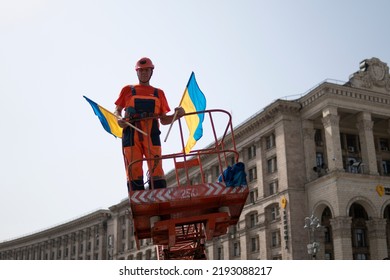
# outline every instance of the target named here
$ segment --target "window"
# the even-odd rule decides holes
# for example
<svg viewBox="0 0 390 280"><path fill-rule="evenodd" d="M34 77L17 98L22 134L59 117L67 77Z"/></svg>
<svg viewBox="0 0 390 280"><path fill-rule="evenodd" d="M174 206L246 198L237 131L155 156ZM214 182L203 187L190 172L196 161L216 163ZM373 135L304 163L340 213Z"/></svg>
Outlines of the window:
<svg viewBox="0 0 390 280"><path fill-rule="evenodd" d="M324 235L325 233L324 240L325 238L325 243L331 243L332 241L331 232L329 227L324 227L324 232L325 230Z"/></svg>
<svg viewBox="0 0 390 280"><path fill-rule="evenodd" d="M366 238L365 231L364 229L354 229L354 247L365 247L367 246L366 242Z"/></svg>
<svg viewBox="0 0 390 280"><path fill-rule="evenodd" d="M258 197L258 191L256 188L255 190L251 190L249 194L249 197L250 203L255 203Z"/></svg>
<svg viewBox="0 0 390 280"><path fill-rule="evenodd" d="M248 155L248 159L252 159L256 157L256 147L257 146L253 145L251 146L247 149Z"/></svg>
<svg viewBox="0 0 390 280"><path fill-rule="evenodd" d="M272 158L267 161L267 170L269 174L272 173L276 172L277 168L277 162L276 157Z"/></svg>
<svg viewBox="0 0 390 280"><path fill-rule="evenodd" d="M251 252L255 252L259 250L259 241L258 237L252 237L250 243L250 250Z"/></svg>
<svg viewBox="0 0 390 280"><path fill-rule="evenodd" d="M367 260L368 259L366 254L362 254L358 253L360 254L355 254L355 260Z"/></svg>
<svg viewBox="0 0 390 280"><path fill-rule="evenodd" d="M384 138L380 138L379 140L380 148L381 151L389 151L389 140Z"/></svg>
<svg viewBox="0 0 390 280"><path fill-rule="evenodd" d="M386 160L382 161L383 176L384 175L390 175L390 160Z"/></svg>
<svg viewBox="0 0 390 280"><path fill-rule="evenodd" d="M280 206L272 206L271 209L271 220L274 221L280 216L279 207Z"/></svg>
<svg viewBox="0 0 390 280"><path fill-rule="evenodd" d="M233 256L236 257L240 256L240 246L239 242L235 242L233 245Z"/></svg>
<svg viewBox="0 0 390 280"><path fill-rule="evenodd" d="M325 163L324 162L324 158L323 153L318 152L317 154L316 152L316 166L322 168L323 168Z"/></svg>
<svg viewBox="0 0 390 280"><path fill-rule="evenodd" d="M256 166L251 168L248 171L249 182L252 182L257 179L257 168Z"/></svg>
<svg viewBox="0 0 390 280"><path fill-rule="evenodd" d="M249 228L252 228L256 226L257 220L257 214L255 213L253 213L249 215Z"/></svg>
<svg viewBox="0 0 390 280"><path fill-rule="evenodd" d="M277 193L278 191L278 181L274 181L270 183L269 184L269 194L272 195Z"/></svg>
<svg viewBox="0 0 390 280"><path fill-rule="evenodd" d="M217 258L218 260L222 260L223 258L223 248L222 247L218 247L217 250Z"/></svg>
<svg viewBox="0 0 390 280"><path fill-rule="evenodd" d="M316 146L323 146L322 131L320 129L316 129L315 131L315 135L314 138Z"/></svg>
<svg viewBox="0 0 390 280"><path fill-rule="evenodd" d="M281 245L280 235L280 231L275 231L271 233L271 246L273 247L277 247Z"/></svg>
<svg viewBox="0 0 390 280"><path fill-rule="evenodd" d="M272 134L266 137L266 149L269 149L275 147L275 136L276 135Z"/></svg>
<svg viewBox="0 0 390 280"><path fill-rule="evenodd" d="M341 137L341 142L343 149L347 150L348 153L356 153L358 152L359 144L359 138L357 135L349 134L342 134Z"/></svg>
<svg viewBox="0 0 390 280"><path fill-rule="evenodd" d="M346 157L346 171L350 173L361 173L362 171L361 159L359 158L352 157L348 157L347 159Z"/></svg>

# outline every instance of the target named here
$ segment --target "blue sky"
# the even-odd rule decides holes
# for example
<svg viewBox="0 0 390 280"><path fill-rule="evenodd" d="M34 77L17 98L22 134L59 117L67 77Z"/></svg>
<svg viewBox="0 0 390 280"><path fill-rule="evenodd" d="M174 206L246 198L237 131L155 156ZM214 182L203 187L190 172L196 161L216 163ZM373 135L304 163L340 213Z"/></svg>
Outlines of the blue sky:
<svg viewBox="0 0 390 280"><path fill-rule="evenodd" d="M114 109L114 102L123 86L137 82L133 64L142 56L149 56L156 66L151 84L164 90L172 109L178 105L191 72L195 72L197 80L207 99L207 107L224 109L232 113L234 125L238 125L275 100L286 96L302 94L325 79L348 81L349 75L358 70L359 62L367 58L377 57L386 63L390 62L388 27L390 2L383 0L274 1L252 0L239 1L217 0L160 1L104 0L0 0L0 124L2 131L0 150L0 240L11 239L59 224L100 208L106 208L126 198L125 175L119 139L114 138L103 130L88 104L81 96L85 95L109 109ZM175 137L171 135L163 146L164 153L178 152ZM207 145L209 139L207 135L198 143L198 147ZM167 127L162 127L162 137L166 135Z"/></svg>

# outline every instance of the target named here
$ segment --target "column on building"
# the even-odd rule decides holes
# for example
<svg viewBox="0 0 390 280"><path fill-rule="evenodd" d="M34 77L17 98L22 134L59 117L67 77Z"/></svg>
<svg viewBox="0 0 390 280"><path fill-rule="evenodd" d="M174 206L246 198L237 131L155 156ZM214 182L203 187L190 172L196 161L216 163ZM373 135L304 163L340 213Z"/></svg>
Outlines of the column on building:
<svg viewBox="0 0 390 280"><path fill-rule="evenodd" d="M131 244L132 234L132 223L130 219L126 219L126 236L125 247L125 251L127 251L127 252L132 249L130 245ZM126 211L127 213L127 210Z"/></svg>
<svg viewBox="0 0 390 280"><path fill-rule="evenodd" d="M228 260L230 259L231 253L230 255L231 250L231 246L230 242L228 238L224 238L224 236L222 241L223 249L223 259Z"/></svg>
<svg viewBox="0 0 390 280"><path fill-rule="evenodd" d="M263 161L264 155L263 157L264 149L263 145L264 139L265 138L261 137L256 139L255 143L256 147L256 162L257 178L257 182L258 182L254 188L257 189L257 196L260 197L264 197L264 189L265 185L264 184Z"/></svg>
<svg viewBox="0 0 390 280"><path fill-rule="evenodd" d="M240 250L240 254L241 260L247 260L248 258L248 244L251 244L248 241L248 236L245 234L238 234L237 232L236 236L238 237Z"/></svg>
<svg viewBox="0 0 390 280"><path fill-rule="evenodd" d="M112 214L113 226L113 233L112 233L114 237L113 250L113 256L112 254L113 259L117 259L118 258L118 254L120 250L121 242L122 242L120 234L120 224L119 217L120 217L118 212L116 212Z"/></svg>
<svg viewBox="0 0 390 280"><path fill-rule="evenodd" d="M57 236L55 240L56 246L55 244L56 248L56 255L55 259L56 259L60 260L62 257L62 253L63 253L61 249L62 241L61 243L61 238L59 235L58 238Z"/></svg>
<svg viewBox="0 0 390 280"><path fill-rule="evenodd" d="M267 246L267 237L265 228L261 228L258 233L259 239L259 258L263 260L266 260L267 258L267 253L269 246Z"/></svg>
<svg viewBox="0 0 390 280"><path fill-rule="evenodd" d="M57 255L57 251L55 239L51 239L50 242L50 254L49 259L52 260L56 260Z"/></svg>
<svg viewBox="0 0 390 280"><path fill-rule="evenodd" d="M207 259L212 260L216 259L215 258L215 252L214 243L213 241L209 242L211 241L207 242L206 243L206 253Z"/></svg>
<svg viewBox="0 0 390 280"><path fill-rule="evenodd" d="M286 189L288 185L289 167L287 163L287 155L286 151L288 150L287 146L290 146L290 140L287 140L286 130L289 125L287 124L288 120L285 120L281 115L281 119L275 124L275 144L277 148L276 151L277 168L278 174L278 181L279 191L282 189ZM292 136L294 134L288 134L288 136Z"/></svg>
<svg viewBox="0 0 390 280"><path fill-rule="evenodd" d="M68 234L64 235L64 259L70 259L70 255L71 249L69 243L70 245L69 239L70 241L70 238Z"/></svg>
<svg viewBox="0 0 390 280"><path fill-rule="evenodd" d="M344 171L343 164L341 147L340 134L339 122L340 118L337 112L337 108L333 107L329 107L322 111L323 115L322 122L324 127L327 158L328 168L330 172L335 171Z"/></svg>
<svg viewBox="0 0 390 280"><path fill-rule="evenodd" d="M373 260L381 260L386 257L388 257L387 249L386 228L386 223L387 223L386 219L374 218L373 219L366 221L368 232L369 243L370 249L370 258Z"/></svg>
<svg viewBox="0 0 390 280"><path fill-rule="evenodd" d="M359 132L359 136L361 149L363 167L363 172L372 175L378 175L377 161L374 140L373 131L373 127L374 123L371 119L371 114L368 112L360 112L357 118L357 127Z"/></svg>
<svg viewBox="0 0 390 280"><path fill-rule="evenodd" d="M105 237L104 239L105 235L104 228L102 224L100 224L98 228L98 236L99 240L98 259L106 259L104 251L104 249L105 241L104 243Z"/></svg>
<svg viewBox="0 0 390 280"><path fill-rule="evenodd" d="M95 258L95 252L97 248L96 246L97 230L95 226L94 226L90 229L92 234L91 243L91 260L94 260Z"/></svg>
<svg viewBox="0 0 390 280"><path fill-rule="evenodd" d="M80 249L79 251L80 247L79 248L80 244L79 235L76 231L74 234L75 244L75 260L78 260L80 257Z"/></svg>
<svg viewBox="0 0 390 280"><path fill-rule="evenodd" d="M333 243L334 253L335 260L349 260L353 259L352 248L351 230L352 218L345 216L341 216L330 219L330 223L332 228Z"/></svg>
<svg viewBox="0 0 390 280"><path fill-rule="evenodd" d="M39 248L38 256L37 260L43 260L44 258L44 243L40 242L42 243L39 243L39 247L38 250Z"/></svg>
<svg viewBox="0 0 390 280"><path fill-rule="evenodd" d="M65 258L65 236L60 236L62 237L59 237L61 241L61 247L60 245L61 255L61 260L64 260Z"/></svg>
<svg viewBox="0 0 390 280"><path fill-rule="evenodd" d="M315 135L315 131L313 121L309 120L305 120L302 122L303 130L303 143L306 168L306 178L309 182L317 178L318 177L317 173L313 171L313 167L317 166L316 165L316 153L315 138L314 140Z"/></svg>
<svg viewBox="0 0 390 280"><path fill-rule="evenodd" d="M86 229L82 229L80 234L82 235L82 238L83 236L81 243L82 241L83 247L82 257L85 261L87 258L87 254L88 242L88 238L87 231Z"/></svg>

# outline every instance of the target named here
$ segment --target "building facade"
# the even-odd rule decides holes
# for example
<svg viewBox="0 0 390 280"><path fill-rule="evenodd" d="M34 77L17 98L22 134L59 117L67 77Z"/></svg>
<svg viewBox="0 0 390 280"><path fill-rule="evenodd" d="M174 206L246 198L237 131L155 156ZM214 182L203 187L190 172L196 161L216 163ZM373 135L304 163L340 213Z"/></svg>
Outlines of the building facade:
<svg viewBox="0 0 390 280"><path fill-rule="evenodd" d="M239 224L230 230L229 234L215 240L208 247L209 256L215 259L305 259L309 258L347 260L358 259L381 259L389 257L390 246L390 83L388 66L376 58L361 61L359 70L350 76L349 82L342 84L325 81L300 98L292 101L278 100L273 103L234 130L241 158L245 162L251 191L249 200L243 210ZM321 227L315 228L304 222L313 222L317 220Z"/></svg>
<svg viewBox="0 0 390 280"><path fill-rule="evenodd" d="M285 260L308 259L334 259L339 260L368 259L377 260L387 258L390 253L390 81L388 65L376 58L361 61L358 71L352 74L347 83L325 81L296 100L277 100L234 129L235 138L241 161L245 163L250 193L238 224L229 228L228 233L211 241L206 244L208 259L281 259ZM0 243L0 259L156 259L156 251L150 240L143 240L140 250L136 249L129 212L128 200L126 199L107 210L102 210L69 223L26 237ZM205 159L204 168L208 182L214 182L219 176L218 163ZM176 181L175 172L167 173L168 186L173 186ZM199 182L199 171L194 169L189 172L193 182Z"/></svg>
<svg viewBox="0 0 390 280"><path fill-rule="evenodd" d="M110 212L107 210L99 210L69 222L31 235L0 243L0 260L96 260L107 259L107 220L110 219Z"/></svg>

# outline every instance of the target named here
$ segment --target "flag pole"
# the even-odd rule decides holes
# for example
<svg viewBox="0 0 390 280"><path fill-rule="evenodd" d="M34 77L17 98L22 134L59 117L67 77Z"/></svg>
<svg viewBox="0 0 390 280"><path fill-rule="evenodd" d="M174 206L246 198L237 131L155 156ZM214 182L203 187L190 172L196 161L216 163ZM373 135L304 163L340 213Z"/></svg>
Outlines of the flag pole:
<svg viewBox="0 0 390 280"><path fill-rule="evenodd" d="M176 119L177 115L177 111L176 110L173 116L173 119L170 125L166 136L164 140L164 144L166 142L169 135L174 122Z"/></svg>
<svg viewBox="0 0 390 280"><path fill-rule="evenodd" d="M165 137L164 141L165 143L169 135L174 122L176 119L177 115L177 111L175 111L175 113L173 117L173 119L168 130L166 137ZM190 82L191 78L194 74L194 72L191 73L191 74L188 82L181 98L181 100L179 104L179 107L182 102L184 98L186 90L187 90L189 82Z"/></svg>

